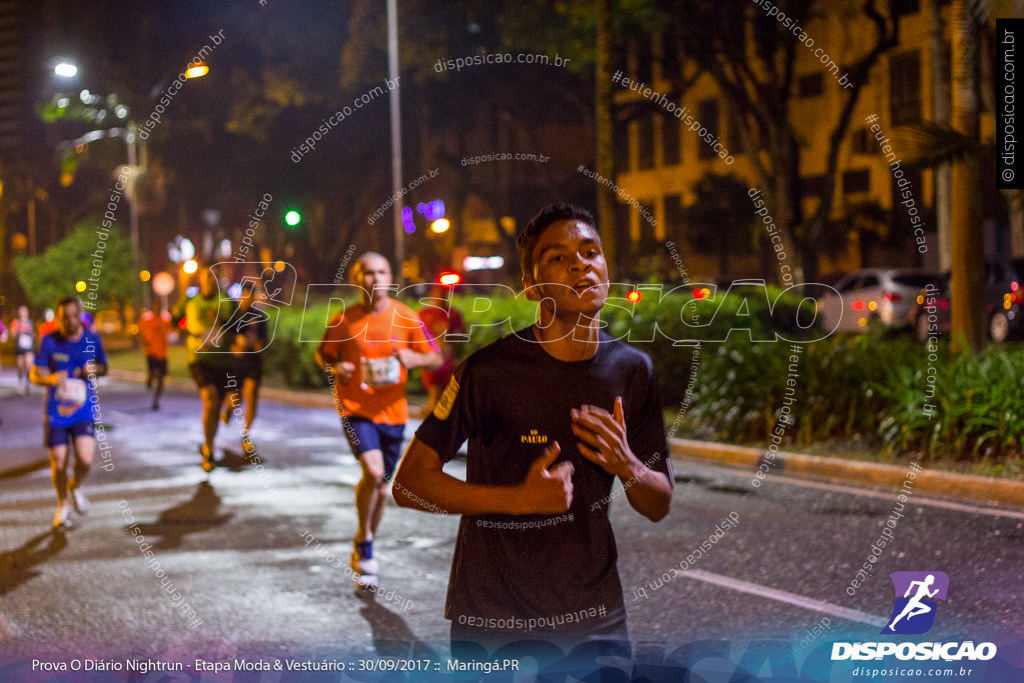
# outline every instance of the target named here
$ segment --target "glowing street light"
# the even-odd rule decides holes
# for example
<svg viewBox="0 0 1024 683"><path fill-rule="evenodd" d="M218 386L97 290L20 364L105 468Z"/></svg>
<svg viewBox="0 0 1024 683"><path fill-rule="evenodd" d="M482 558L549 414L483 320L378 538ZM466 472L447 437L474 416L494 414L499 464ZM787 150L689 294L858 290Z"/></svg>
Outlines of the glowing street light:
<svg viewBox="0 0 1024 683"><path fill-rule="evenodd" d="M182 266L183 271L187 274L192 274L196 272L198 268L197 262L193 259L186 260Z"/></svg>
<svg viewBox="0 0 1024 683"><path fill-rule="evenodd" d="M439 234L444 232L448 230L450 226L450 221L445 218L441 218L436 220L431 223L431 230L435 233Z"/></svg>
<svg viewBox="0 0 1024 683"><path fill-rule="evenodd" d="M187 79L199 78L206 75L209 71L209 67L204 63L201 62L188 68L185 73Z"/></svg>
<svg viewBox="0 0 1024 683"><path fill-rule="evenodd" d="M72 78L76 76L78 69L75 64L63 61L54 66L54 74L63 78Z"/></svg>

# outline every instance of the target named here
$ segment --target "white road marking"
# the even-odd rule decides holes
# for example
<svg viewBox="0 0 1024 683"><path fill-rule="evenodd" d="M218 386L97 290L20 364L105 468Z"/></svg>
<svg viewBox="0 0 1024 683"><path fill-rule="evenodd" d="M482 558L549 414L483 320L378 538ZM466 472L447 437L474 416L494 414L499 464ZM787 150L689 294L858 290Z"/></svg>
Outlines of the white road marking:
<svg viewBox="0 0 1024 683"><path fill-rule="evenodd" d="M792 485L884 500L895 503L900 489L889 492L838 484L833 484L808 480L791 475L779 474L769 474L769 479ZM963 512L1024 520L1024 512L1021 511L959 503L920 496L915 492L908 496L908 503L943 508ZM716 464L701 460L688 459L688 463L696 467L708 467L727 471L731 474L736 474L736 468L726 465ZM677 472L677 475L686 476L684 472Z"/></svg>
<svg viewBox="0 0 1024 683"><path fill-rule="evenodd" d="M980 514L1024 520L1024 512L972 505L919 496L915 493L908 496L908 503L937 507L974 514ZM775 475L773 478L779 479L789 484L818 489L876 498L895 503L899 491L890 493L841 485L810 481L784 476Z"/></svg>
<svg viewBox="0 0 1024 683"><path fill-rule="evenodd" d="M696 580L769 599L797 606L806 609L842 618L848 620L881 627L886 625L886 619L831 603L733 578L699 569L690 569L679 572L679 576Z"/></svg>

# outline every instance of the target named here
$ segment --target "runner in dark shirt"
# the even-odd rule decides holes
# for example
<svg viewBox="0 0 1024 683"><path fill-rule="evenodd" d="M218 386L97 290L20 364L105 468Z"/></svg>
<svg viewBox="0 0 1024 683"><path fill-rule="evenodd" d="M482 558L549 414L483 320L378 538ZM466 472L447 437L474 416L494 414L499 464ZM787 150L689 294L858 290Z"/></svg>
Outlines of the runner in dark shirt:
<svg viewBox="0 0 1024 683"><path fill-rule="evenodd" d="M567 645L593 640L609 654L629 656L629 644L615 542L607 511L613 479L619 477L631 506L655 522L668 514L672 485L656 379L647 355L600 332L599 313L607 297L608 277L600 240L589 213L566 204L546 208L532 221L518 241L526 296L540 302L539 324L518 331L471 355L461 366L416 435L397 474L393 494L399 505L462 514L446 604L446 617L452 620L452 656L472 651L472 643L487 647L538 638ZM442 468L468 438L466 483L445 474Z"/></svg>

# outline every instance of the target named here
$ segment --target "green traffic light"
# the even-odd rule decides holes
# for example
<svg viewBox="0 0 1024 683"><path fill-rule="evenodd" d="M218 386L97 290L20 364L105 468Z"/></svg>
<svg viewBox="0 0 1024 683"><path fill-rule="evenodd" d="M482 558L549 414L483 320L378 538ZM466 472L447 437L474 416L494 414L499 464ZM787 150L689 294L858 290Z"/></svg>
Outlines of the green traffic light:
<svg viewBox="0 0 1024 683"><path fill-rule="evenodd" d="M285 215L285 221L288 226L295 226L299 224L301 220L301 216L298 211L293 210L289 210Z"/></svg>

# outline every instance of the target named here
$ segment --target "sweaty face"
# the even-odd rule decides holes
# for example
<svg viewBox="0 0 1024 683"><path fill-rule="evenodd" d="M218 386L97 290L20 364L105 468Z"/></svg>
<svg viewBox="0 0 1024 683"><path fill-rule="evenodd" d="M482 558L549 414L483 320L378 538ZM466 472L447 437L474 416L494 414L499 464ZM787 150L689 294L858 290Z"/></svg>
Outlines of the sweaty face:
<svg viewBox="0 0 1024 683"><path fill-rule="evenodd" d="M381 257L367 257L361 261L356 276L356 283L375 298L380 297L387 297L389 293L387 288L392 284L392 275L388 261Z"/></svg>
<svg viewBox="0 0 1024 683"><path fill-rule="evenodd" d="M533 273L523 277L523 284L528 290L528 297L535 300L543 298L552 299L547 305L554 304L556 314L573 313L596 314L606 302L608 288L608 271L599 235L595 228L581 221L573 219L554 222L544 230L533 249Z"/></svg>
<svg viewBox="0 0 1024 683"><path fill-rule="evenodd" d="M77 304L66 304L58 308L56 315L57 319L58 329L63 337L72 337L76 336L81 328L80 312Z"/></svg>

